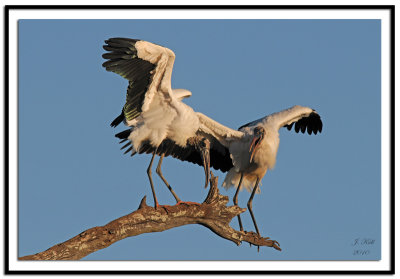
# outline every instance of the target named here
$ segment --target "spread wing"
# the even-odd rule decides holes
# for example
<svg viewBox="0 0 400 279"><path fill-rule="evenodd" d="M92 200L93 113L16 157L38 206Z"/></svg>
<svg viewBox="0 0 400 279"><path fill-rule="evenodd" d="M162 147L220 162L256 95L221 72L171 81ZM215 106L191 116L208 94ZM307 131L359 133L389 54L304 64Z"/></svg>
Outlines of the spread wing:
<svg viewBox="0 0 400 279"><path fill-rule="evenodd" d="M111 124L111 126L116 126L124 120L129 121L134 119L139 116L142 112L148 110L151 104L156 98L160 98L163 102L167 102L173 98L171 86L171 78L175 55L172 51L164 47L148 42L134 39L122 38L109 38L103 47L107 52L102 57L108 60L102 64L106 70L116 73L120 75L129 81L126 96L126 101L121 114Z"/></svg>
<svg viewBox="0 0 400 279"><path fill-rule="evenodd" d="M320 115L314 110L310 108L297 105L285 110L278 112L248 123L240 127L239 131L241 128L255 126L259 123L263 123L265 125L269 125L278 129L282 127L286 127L290 131L294 124L294 129L297 133L301 131L302 133L306 132L311 135L311 133L317 134L317 133L322 131L323 124Z"/></svg>
<svg viewBox="0 0 400 279"><path fill-rule="evenodd" d="M242 138L245 134L243 132L232 129L223 125L203 114L198 112L196 112L200 122L200 126L199 130L204 134L209 135L213 137L222 145L229 148L229 143L230 141Z"/></svg>
<svg viewBox="0 0 400 279"><path fill-rule="evenodd" d="M320 117L319 114L314 111L307 116L304 116L298 120L296 121L292 121L288 124L284 125L284 127L285 127L290 131L293 125L295 125L294 129L297 134L300 130L303 133L305 133L306 129L308 134L311 135L311 133L317 134L319 131L321 134L323 125Z"/></svg>

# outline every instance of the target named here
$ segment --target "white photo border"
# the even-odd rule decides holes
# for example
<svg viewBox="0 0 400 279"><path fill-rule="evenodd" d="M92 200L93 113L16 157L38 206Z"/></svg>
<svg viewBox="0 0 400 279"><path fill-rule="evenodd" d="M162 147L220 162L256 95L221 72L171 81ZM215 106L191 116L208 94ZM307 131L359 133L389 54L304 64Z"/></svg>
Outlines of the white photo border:
<svg viewBox="0 0 400 279"><path fill-rule="evenodd" d="M358 6L5 6L4 36L5 72L5 187L5 274L66 274L70 273L81 274L329 274L394 274L394 187L394 106L394 46L394 6L363 6ZM382 80L381 95L381 129L382 217L382 244L382 261L274 261L274 266L266 266L260 261L192 261L188 262L174 261L141 261L140 268L133 270L130 261L115 261L106 265L100 261L21 261L17 259L18 235L17 221L18 169L18 63L17 20L22 19L251 19L249 18L266 19L380 19L382 31L381 76Z"/></svg>

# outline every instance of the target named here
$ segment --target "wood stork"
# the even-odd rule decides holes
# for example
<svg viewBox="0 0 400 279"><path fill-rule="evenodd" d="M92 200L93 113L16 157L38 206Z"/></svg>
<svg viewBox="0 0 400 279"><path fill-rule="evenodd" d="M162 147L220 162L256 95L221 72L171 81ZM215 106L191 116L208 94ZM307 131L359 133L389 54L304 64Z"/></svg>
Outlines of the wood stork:
<svg viewBox="0 0 400 279"><path fill-rule="evenodd" d="M268 169L272 169L275 165L277 152L279 145L279 129L285 127L290 131L294 124L294 129L296 133L300 132L309 134L321 132L323 124L319 115L315 110L307 107L297 106L272 114L260 119L253 121L242 126L238 129L245 134L238 140L231 141L229 145L229 150L233 163L233 168L228 172L222 185L227 188L233 187L237 187L233 200L235 205L238 205L238 194L242 186L252 192L247 204L253 223L258 234L260 235L252 209L252 203L255 193L259 193L259 183L266 173ZM238 218L240 230L244 230L239 215Z"/></svg>
<svg viewBox="0 0 400 279"><path fill-rule="evenodd" d="M228 149L217 141L211 135L203 133L199 128L200 124L198 116L191 107L183 103L182 99L190 96L192 92L182 89L171 89L171 78L175 54L169 49L146 41L124 38L109 38L103 47L107 52L102 57L108 60L102 64L106 70L116 73L127 79L129 83L126 95L126 102L121 113L110 125L114 127L123 122L131 128L115 135L123 141L130 140L122 149L129 147L125 153L131 151L131 155L138 153L151 153L152 157L147 171L156 209L158 204L152 178L151 171L154 158L157 153L160 157L156 172L164 182L174 197L177 203L181 202L161 172L161 165L164 157L171 156L204 166L206 178L205 187L208 183L210 165L216 169L227 171L233 166L230 158ZM210 161L210 155L215 159Z"/></svg>
<svg viewBox="0 0 400 279"><path fill-rule="evenodd" d="M311 134L321 132L323 124L319 115L316 111L310 108L296 105L290 108L267 116L251 122L239 127L238 131L233 130L223 125L200 113L197 113L201 122L200 129L206 134L210 134L224 146L229 149L233 167L229 170L222 185L226 188L237 187L233 200L234 204L238 206L238 193L243 185L251 194L247 204L253 223L258 234L260 235L258 228L252 209L252 203L255 193L259 193L260 180L264 177L268 169L272 169L275 165L277 152L279 145L279 129L285 127L290 131L294 124L294 131ZM238 216L240 230L244 230L239 216Z"/></svg>

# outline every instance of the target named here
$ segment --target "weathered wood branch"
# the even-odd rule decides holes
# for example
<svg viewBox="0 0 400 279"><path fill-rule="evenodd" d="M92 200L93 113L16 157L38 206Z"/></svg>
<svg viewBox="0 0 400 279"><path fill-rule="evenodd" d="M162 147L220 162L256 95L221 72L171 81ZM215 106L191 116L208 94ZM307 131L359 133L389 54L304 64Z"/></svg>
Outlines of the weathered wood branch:
<svg viewBox="0 0 400 279"><path fill-rule="evenodd" d="M146 197L143 198L138 210L117 219L103 226L93 227L66 241L37 254L20 257L19 260L78 260L96 251L107 247L116 242L125 238L147 233L164 231L172 228L190 224L199 224L208 228L218 235L239 245L244 241L257 246L268 246L276 249L281 250L277 241L272 240L258 236L255 232L250 232L236 231L228 225L233 218L246 210L236 206L227 207L228 197L220 195L217 186L218 182L218 178L212 175L208 196L202 204L190 202L177 204L173 206L162 205L156 209L146 204Z"/></svg>

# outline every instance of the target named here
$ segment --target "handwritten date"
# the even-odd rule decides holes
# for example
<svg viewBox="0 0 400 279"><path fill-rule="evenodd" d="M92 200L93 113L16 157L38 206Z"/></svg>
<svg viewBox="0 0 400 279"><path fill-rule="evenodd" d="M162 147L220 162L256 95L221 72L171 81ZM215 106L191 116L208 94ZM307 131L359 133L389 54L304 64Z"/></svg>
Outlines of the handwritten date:
<svg viewBox="0 0 400 279"><path fill-rule="evenodd" d="M373 246L375 243L375 239L367 238L357 238L355 239L354 239L351 245L355 248L353 251L353 255L356 256L365 256L371 253L369 248Z"/></svg>

